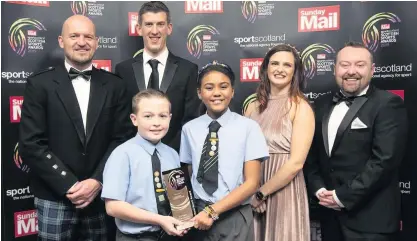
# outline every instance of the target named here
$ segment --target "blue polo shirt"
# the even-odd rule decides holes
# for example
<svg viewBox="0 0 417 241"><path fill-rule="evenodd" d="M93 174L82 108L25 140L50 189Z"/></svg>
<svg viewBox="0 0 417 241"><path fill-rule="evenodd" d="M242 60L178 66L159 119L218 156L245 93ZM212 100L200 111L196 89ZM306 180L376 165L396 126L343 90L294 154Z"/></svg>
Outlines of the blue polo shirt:
<svg viewBox="0 0 417 241"><path fill-rule="evenodd" d="M180 167L179 157L176 151L170 147L160 142L156 145L146 140L138 134L135 137L127 141L115 149L110 156L105 166L103 177L103 187L101 196L102 198L118 200L128 202L134 206L154 213L158 213L154 189L153 178L152 162L151 158L156 148L161 164L161 172ZM147 231L157 231L161 227L148 224L135 223L116 218L116 224L121 232L131 234L138 234Z"/></svg>
<svg viewBox="0 0 417 241"><path fill-rule="evenodd" d="M262 131L258 123L250 119L233 112L228 109L217 121L221 126L218 132L219 143L218 156L218 164L219 168L218 177L218 189L211 195L207 194L200 183L196 179L199 167L203 146L209 130L208 126L214 120L206 114L189 122L183 126L181 139L180 154L180 161L187 164L192 164L192 174L191 181L194 193L196 198L215 203L222 199L232 191L243 183L244 179L243 169L245 161L256 160L264 161L269 157L269 153L267 143Z"/></svg>

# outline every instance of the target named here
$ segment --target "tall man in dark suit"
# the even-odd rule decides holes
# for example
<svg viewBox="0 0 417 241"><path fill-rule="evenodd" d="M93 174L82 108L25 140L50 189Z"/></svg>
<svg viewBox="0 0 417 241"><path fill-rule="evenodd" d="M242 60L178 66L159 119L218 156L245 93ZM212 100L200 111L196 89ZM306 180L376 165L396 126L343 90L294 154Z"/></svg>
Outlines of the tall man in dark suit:
<svg viewBox="0 0 417 241"><path fill-rule="evenodd" d="M316 196L323 208L321 215L322 241L396 241L395 234L399 229L400 217L399 167L403 158L407 132L407 119L405 107L400 97L370 85L370 81L374 72L373 58L371 52L360 43L349 43L338 52L336 59L335 70L336 83L340 86L340 91L334 96L328 95L316 101L316 130L306 169L310 191Z"/></svg>
<svg viewBox="0 0 417 241"><path fill-rule="evenodd" d="M30 186L35 198L35 207L38 213L38 240L94 240L101 241L106 240L106 229L104 204L98 195L101 189L102 175L106 160L114 148L125 140L126 133L130 130L128 101L124 84L121 79L111 73L92 67L92 59L98 44L94 25L88 18L81 15L74 15L64 22L61 35L58 39L60 47L64 49L65 57L65 66L50 67L49 69L34 74L27 79L20 126L19 151L23 160L30 166Z"/></svg>
<svg viewBox="0 0 417 241"><path fill-rule="evenodd" d="M168 134L161 140L166 144L172 147L178 151L180 142L180 132L183 124L197 116L200 102L197 95L197 81L198 65L174 55L169 51L166 44L167 38L172 32L172 25L170 15L170 11L164 3L157 1L144 3L139 10L139 20L136 28L140 36L143 36L144 47L143 52L137 55L135 58L124 61L116 66L116 73L127 83L128 95L130 99L139 91L149 88L160 90L168 95L172 106L172 117Z"/></svg>

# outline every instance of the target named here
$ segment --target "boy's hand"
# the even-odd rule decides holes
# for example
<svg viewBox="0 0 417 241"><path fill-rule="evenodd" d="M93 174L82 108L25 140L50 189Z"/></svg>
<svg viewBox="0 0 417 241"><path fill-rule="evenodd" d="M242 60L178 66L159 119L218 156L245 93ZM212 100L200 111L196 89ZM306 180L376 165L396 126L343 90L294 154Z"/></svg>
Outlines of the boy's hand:
<svg viewBox="0 0 417 241"><path fill-rule="evenodd" d="M214 222L212 218L211 219L205 211L202 211L191 220L194 221L194 227L197 229L203 230L207 230L210 229L213 223Z"/></svg>
<svg viewBox="0 0 417 241"><path fill-rule="evenodd" d="M181 225L182 223L182 222L170 216L161 216L159 223L159 224L164 231L169 235L174 236L182 236L187 232L177 230L175 226L177 225Z"/></svg>

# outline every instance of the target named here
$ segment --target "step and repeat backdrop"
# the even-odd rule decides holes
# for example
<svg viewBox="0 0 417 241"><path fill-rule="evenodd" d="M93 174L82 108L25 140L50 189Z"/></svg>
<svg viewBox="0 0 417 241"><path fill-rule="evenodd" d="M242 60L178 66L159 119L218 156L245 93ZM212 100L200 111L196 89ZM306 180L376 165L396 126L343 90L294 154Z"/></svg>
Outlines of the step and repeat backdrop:
<svg viewBox="0 0 417 241"><path fill-rule="evenodd" d="M297 47L302 57L308 84L305 95L312 101L337 89L333 75L335 52L348 41L361 41L374 52L376 68L372 81L377 87L388 90L402 97L407 105L411 125L406 156L403 162L400 186L403 200L401 241L417 240L417 202L416 191L412 188L416 183L417 171L416 158L417 134L416 130L417 114L414 103L417 103L417 63L416 2L333 2L225 1L178 1L166 2L172 13L173 32L168 41L169 48L173 53L196 63L201 67L214 59L230 64L237 76L235 97L231 109L241 113L241 106L245 98L254 92L259 82L259 68L268 49L279 43L288 43ZM30 169L20 157L18 151L18 130L26 78L32 73L63 61L63 51L59 48L57 39L65 19L74 14L81 14L90 17L95 23L100 44L93 63L97 67L112 71L118 62L132 57L143 48L143 42L135 31L139 8L143 2L121 2L79 1L56 2L50 1L2 1L1 77L2 147L2 240L36 240L37 226L37 216L33 206L33 195L28 185L28 173ZM312 241L321 241L320 225L316 220L320 213L312 202Z"/></svg>

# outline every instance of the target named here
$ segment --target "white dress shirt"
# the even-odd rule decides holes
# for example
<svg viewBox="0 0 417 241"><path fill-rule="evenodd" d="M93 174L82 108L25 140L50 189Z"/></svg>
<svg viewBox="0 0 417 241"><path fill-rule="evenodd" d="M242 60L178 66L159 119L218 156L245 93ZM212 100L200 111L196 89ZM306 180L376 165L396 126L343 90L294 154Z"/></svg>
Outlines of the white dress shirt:
<svg viewBox="0 0 417 241"><path fill-rule="evenodd" d="M168 49L165 46L165 48L158 56L154 57L148 54L146 50L143 51L143 64L145 83L146 88L147 86L152 72L152 68L148 61L152 59L155 59L159 61L158 67L159 79L159 86L160 88L161 84L166 64L169 53Z"/></svg>
<svg viewBox="0 0 417 241"><path fill-rule="evenodd" d="M90 91L90 81L85 80L84 78L79 76L71 81L77 98L80 109L84 127L85 135L86 133L86 128L87 114L89 101ZM75 68L65 61L65 66L68 73L71 67L75 69L77 68ZM92 63L87 69L86 69L82 71L92 70ZM81 70L76 69L79 71Z"/></svg>
<svg viewBox="0 0 417 241"><path fill-rule="evenodd" d="M349 109L349 108L345 102L344 101L339 103L334 107L329 119L328 126L328 139L329 153L331 153L334 143L336 137L337 131L342 121ZM344 206L337 197L336 193L337 192L333 191L333 197L336 202L339 206L343 208ZM369 84L368 86L357 96L365 95L369 87ZM324 188L320 188L316 193L317 198L318 194L327 189L323 187Z"/></svg>

